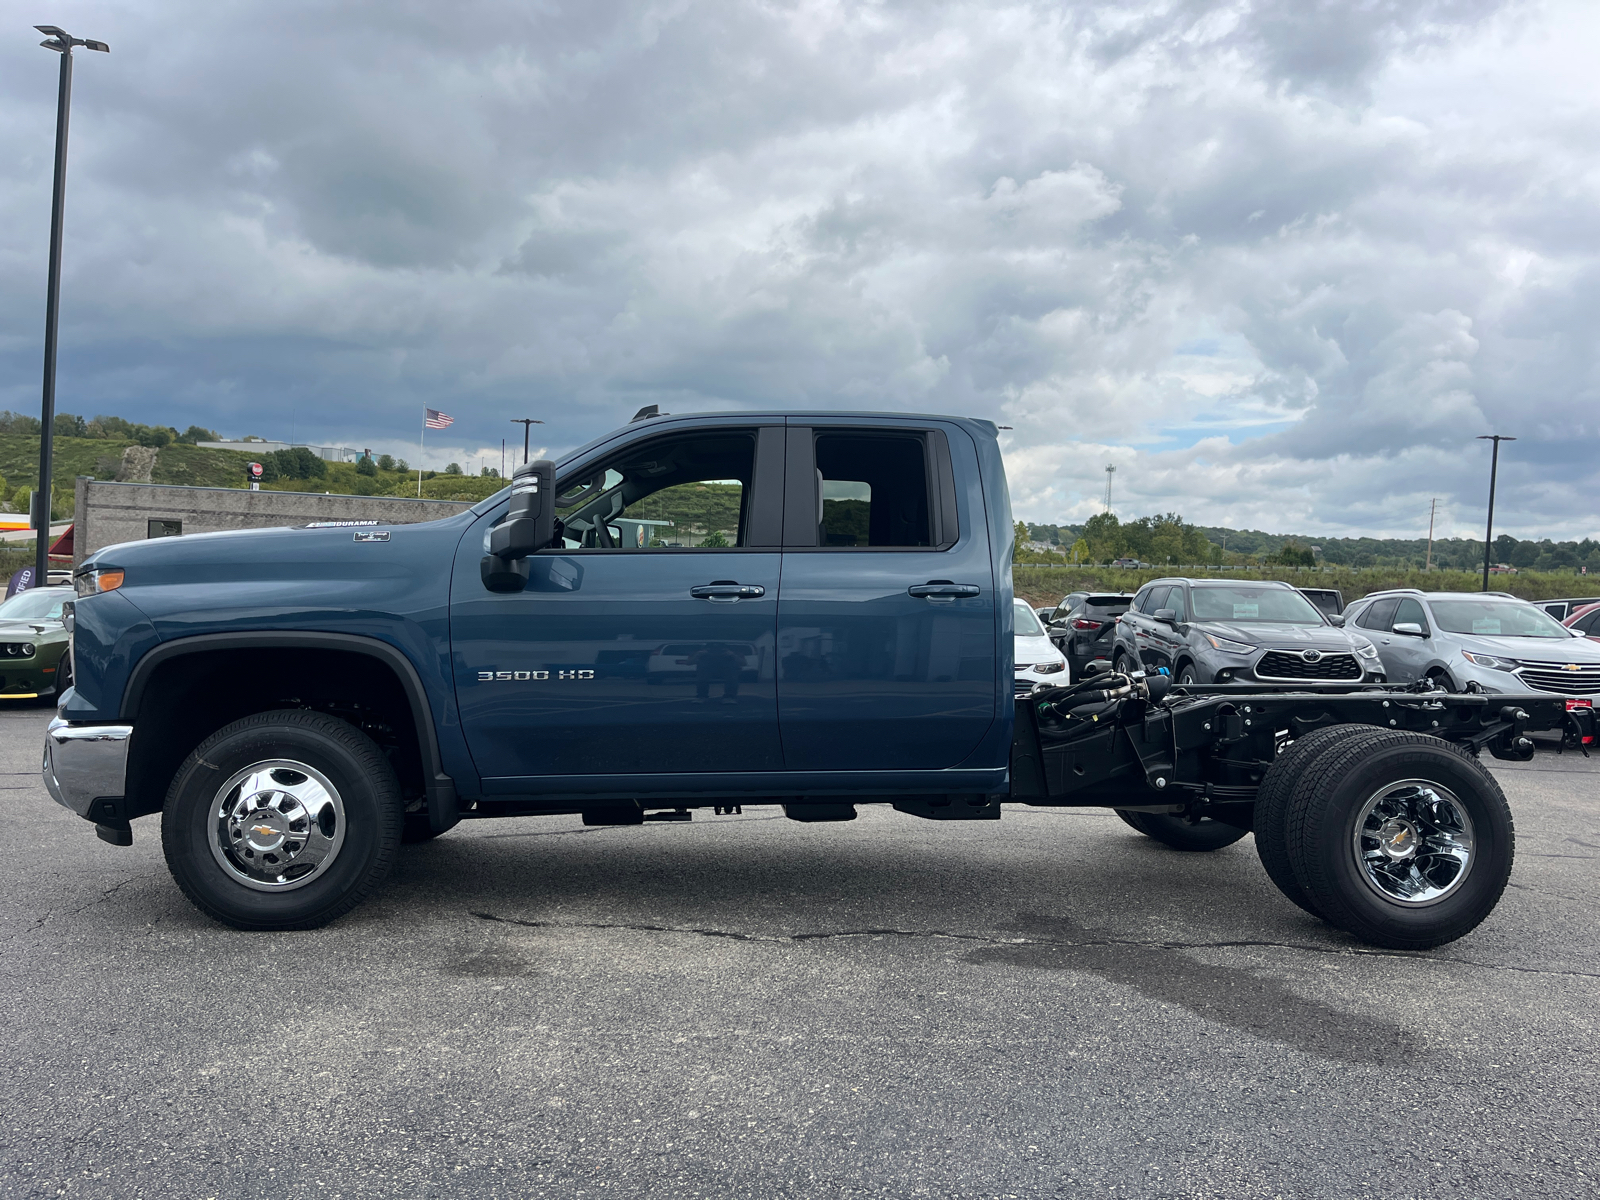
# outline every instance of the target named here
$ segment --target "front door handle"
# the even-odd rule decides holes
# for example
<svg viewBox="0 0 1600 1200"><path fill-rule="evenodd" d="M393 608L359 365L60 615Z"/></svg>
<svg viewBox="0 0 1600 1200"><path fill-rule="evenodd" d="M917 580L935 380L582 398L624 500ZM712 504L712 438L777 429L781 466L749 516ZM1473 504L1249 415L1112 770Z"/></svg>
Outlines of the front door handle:
<svg viewBox="0 0 1600 1200"><path fill-rule="evenodd" d="M695 598L717 601L736 601L742 599L752 599L764 596L765 588L759 585L741 585L733 581L716 581L710 584L695 586L690 589L690 595Z"/></svg>
<svg viewBox="0 0 1600 1200"><path fill-rule="evenodd" d="M912 585L906 590L910 596L918 598L969 598L979 596L982 590L976 585L958 584L940 580L921 585Z"/></svg>

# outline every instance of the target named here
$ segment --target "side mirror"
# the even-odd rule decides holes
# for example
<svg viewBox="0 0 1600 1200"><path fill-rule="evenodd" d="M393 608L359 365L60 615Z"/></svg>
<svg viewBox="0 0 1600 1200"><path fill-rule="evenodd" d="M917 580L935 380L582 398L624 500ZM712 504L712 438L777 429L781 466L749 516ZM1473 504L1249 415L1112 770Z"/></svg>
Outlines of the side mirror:
<svg viewBox="0 0 1600 1200"><path fill-rule="evenodd" d="M1343 627L1345 624L1345 617L1341 614L1326 614L1326 618L1331 625L1335 627Z"/></svg>
<svg viewBox="0 0 1600 1200"><path fill-rule="evenodd" d="M1168 608L1163 608L1155 611L1152 615L1154 620L1160 623L1170 625L1176 625L1176 614L1175 610Z"/></svg>
<svg viewBox="0 0 1600 1200"><path fill-rule="evenodd" d="M481 562L483 584L491 590L511 592L524 590L528 576L527 557L554 542L554 464L548 459L521 464L514 472L507 518L490 532L490 552Z"/></svg>
<svg viewBox="0 0 1600 1200"><path fill-rule="evenodd" d="M1427 637L1428 635L1419 624L1412 622L1403 622L1394 624L1391 630L1397 634L1416 637Z"/></svg>

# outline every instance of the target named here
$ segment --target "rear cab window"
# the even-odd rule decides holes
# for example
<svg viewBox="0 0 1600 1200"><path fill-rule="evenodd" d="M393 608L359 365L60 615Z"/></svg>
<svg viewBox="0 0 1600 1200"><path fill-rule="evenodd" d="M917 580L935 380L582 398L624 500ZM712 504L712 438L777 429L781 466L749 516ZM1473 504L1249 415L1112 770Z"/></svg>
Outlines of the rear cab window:
<svg viewBox="0 0 1600 1200"><path fill-rule="evenodd" d="M937 430L852 428L839 429L790 427L783 542L786 549L812 547L829 550L944 550L959 540L953 472L944 432Z"/></svg>

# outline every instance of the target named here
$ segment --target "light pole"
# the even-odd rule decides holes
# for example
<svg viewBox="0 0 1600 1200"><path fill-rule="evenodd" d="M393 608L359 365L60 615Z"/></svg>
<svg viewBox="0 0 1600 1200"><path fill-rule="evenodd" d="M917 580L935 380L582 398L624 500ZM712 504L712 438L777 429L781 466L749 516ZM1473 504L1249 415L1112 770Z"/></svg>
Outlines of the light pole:
<svg viewBox="0 0 1600 1200"><path fill-rule="evenodd" d="M37 532L34 586L42 586L48 581L47 562L52 492L53 436L60 276L64 215L64 201L73 56L72 49L79 46L106 53L110 46L100 41L75 38L56 26L35 26L48 37L40 45L61 55L48 273L43 379L39 483L36 495L34 521Z"/></svg>
<svg viewBox="0 0 1600 1200"><path fill-rule="evenodd" d="M1491 467L1491 476L1488 503L1485 554L1482 581L1482 591L1487 592L1492 548L1492 531L1499 445L1503 441L1518 440L1514 437L1503 435L1479 435L1477 440L1491 440L1493 444Z"/></svg>
<svg viewBox="0 0 1600 1200"><path fill-rule="evenodd" d="M524 463L527 463L529 456L529 437L531 430L531 424L538 423L545 423L541 420L533 419L519 419L513 418L510 422L523 424L525 433L524 456Z"/></svg>

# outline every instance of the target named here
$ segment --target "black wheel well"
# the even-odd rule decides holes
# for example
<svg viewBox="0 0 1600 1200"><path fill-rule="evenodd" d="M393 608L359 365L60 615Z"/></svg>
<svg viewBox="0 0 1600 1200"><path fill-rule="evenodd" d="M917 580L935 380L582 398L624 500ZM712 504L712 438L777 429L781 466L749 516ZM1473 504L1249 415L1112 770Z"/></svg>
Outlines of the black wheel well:
<svg viewBox="0 0 1600 1200"><path fill-rule="evenodd" d="M275 709L307 709L345 720L372 738L393 764L409 809L426 800L422 737L406 687L393 667L379 658L352 649L276 646L200 649L160 661L143 677L128 765L126 794L130 817L156 812L163 807L168 784L187 755L209 735L243 717Z"/></svg>

